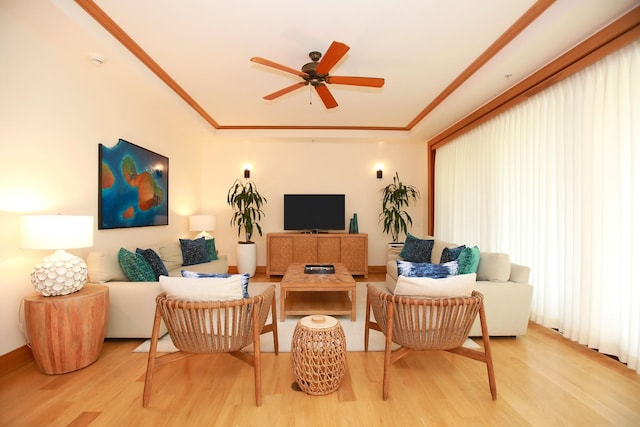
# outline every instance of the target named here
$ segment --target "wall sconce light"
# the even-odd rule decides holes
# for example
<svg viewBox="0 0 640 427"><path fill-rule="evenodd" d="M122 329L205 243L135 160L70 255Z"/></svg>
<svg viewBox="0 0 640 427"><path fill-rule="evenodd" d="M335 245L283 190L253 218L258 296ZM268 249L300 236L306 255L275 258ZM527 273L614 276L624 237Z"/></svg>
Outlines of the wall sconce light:
<svg viewBox="0 0 640 427"><path fill-rule="evenodd" d="M214 237L207 231L212 231L216 229L216 217L212 215L190 215L189 218L189 227L190 231L196 231L201 232L195 237L198 238L203 237L206 239L211 239Z"/></svg>
<svg viewBox="0 0 640 427"><path fill-rule="evenodd" d="M383 171L382 169L378 169L376 172L376 175L377 179L382 179L383 177Z"/></svg>
<svg viewBox="0 0 640 427"><path fill-rule="evenodd" d="M245 170L244 168L244 178L250 178L250 169L246 168Z"/></svg>
<svg viewBox="0 0 640 427"><path fill-rule="evenodd" d="M92 247L93 243L93 216L34 215L30 215L21 217L21 248L39 250L54 249L54 253L44 258L41 263L35 266L31 274L31 281L35 289L45 296L51 296L66 295L80 290L85 284L88 273L87 265L81 258L66 252L64 249Z"/></svg>

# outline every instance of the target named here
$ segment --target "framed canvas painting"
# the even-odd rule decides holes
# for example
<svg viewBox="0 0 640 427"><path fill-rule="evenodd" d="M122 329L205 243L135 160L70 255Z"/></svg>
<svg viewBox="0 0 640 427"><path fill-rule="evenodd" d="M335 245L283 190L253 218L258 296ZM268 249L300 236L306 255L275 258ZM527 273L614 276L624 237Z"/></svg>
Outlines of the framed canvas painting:
<svg viewBox="0 0 640 427"><path fill-rule="evenodd" d="M168 225L168 185L169 159L166 157L121 139L112 148L99 143L99 186L98 209L98 229L105 229L149 226Z"/></svg>

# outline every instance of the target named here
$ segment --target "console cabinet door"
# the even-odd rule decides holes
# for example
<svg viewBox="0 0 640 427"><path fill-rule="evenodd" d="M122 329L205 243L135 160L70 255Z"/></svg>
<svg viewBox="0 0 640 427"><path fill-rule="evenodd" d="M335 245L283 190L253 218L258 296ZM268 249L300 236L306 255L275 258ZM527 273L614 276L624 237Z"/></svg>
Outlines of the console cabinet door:
<svg viewBox="0 0 640 427"><path fill-rule="evenodd" d="M351 274L368 276L368 250L367 237L362 235L346 235L341 240L341 261L348 268Z"/></svg>
<svg viewBox="0 0 640 427"><path fill-rule="evenodd" d="M322 236L318 237L317 246L318 255L317 258L318 263L330 264L333 263L341 263L341 240L342 240L340 236Z"/></svg>
<svg viewBox="0 0 640 427"><path fill-rule="evenodd" d="M268 241L267 248L268 251L267 258L268 259L266 273L268 277L273 274L284 275L289 264L293 262L294 240L292 236L287 236L269 235L267 241Z"/></svg>
<svg viewBox="0 0 640 427"><path fill-rule="evenodd" d="M296 235L293 239L293 262L300 263L317 263L317 238L313 235Z"/></svg>

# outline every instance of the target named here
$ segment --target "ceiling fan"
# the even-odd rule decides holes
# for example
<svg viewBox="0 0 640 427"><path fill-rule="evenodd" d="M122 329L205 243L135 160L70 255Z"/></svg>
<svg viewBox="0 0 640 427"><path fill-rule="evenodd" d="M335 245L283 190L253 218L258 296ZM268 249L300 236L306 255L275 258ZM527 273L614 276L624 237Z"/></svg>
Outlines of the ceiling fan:
<svg viewBox="0 0 640 427"><path fill-rule="evenodd" d="M253 57L249 60L253 62L297 75L304 80L270 94L263 97L266 100L272 100L307 85L311 84L315 89L327 109L334 108L338 106L337 102L330 92L326 84L336 84L373 87L381 87L385 84L383 78L343 76L330 76L329 72L342 58L350 48L344 43L333 41L324 55L317 51L310 52L309 55L312 61L302 66L301 70L297 70L260 57Z"/></svg>

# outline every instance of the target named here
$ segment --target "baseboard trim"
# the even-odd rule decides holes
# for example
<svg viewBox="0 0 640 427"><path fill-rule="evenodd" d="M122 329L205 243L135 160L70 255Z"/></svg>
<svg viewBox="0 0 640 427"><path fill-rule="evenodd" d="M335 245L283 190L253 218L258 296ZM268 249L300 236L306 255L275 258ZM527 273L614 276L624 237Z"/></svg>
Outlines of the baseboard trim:
<svg viewBox="0 0 640 427"><path fill-rule="evenodd" d="M1 356L0 357L0 378L17 369L25 365L34 361L33 355L31 349L26 345L25 345Z"/></svg>

